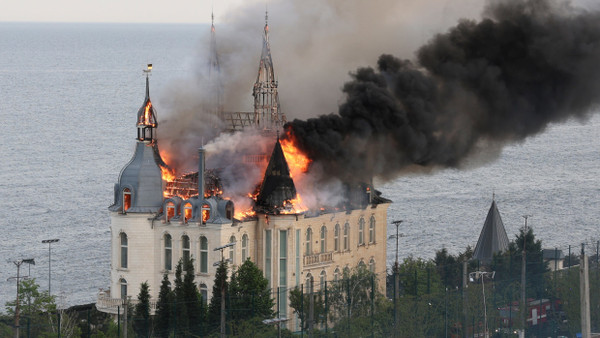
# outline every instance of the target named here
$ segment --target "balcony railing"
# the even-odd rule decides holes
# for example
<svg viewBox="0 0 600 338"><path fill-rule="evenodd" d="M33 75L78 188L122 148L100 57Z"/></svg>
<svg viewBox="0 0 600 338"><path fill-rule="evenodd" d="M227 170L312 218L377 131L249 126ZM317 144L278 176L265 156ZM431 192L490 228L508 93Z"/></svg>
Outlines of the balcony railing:
<svg viewBox="0 0 600 338"><path fill-rule="evenodd" d="M304 258L303 262L304 266L330 263L333 261L332 256L333 258L332 252L329 252L325 253L321 253L310 255L305 255Z"/></svg>
<svg viewBox="0 0 600 338"><path fill-rule="evenodd" d="M123 315L124 309L125 300L121 298L111 298L109 294L105 292L99 292L97 300L96 307L99 311L112 314L117 314L120 312ZM150 301L150 312L152 316L155 312L156 308L156 301ZM134 306L138 303L138 299L130 299L129 304Z"/></svg>

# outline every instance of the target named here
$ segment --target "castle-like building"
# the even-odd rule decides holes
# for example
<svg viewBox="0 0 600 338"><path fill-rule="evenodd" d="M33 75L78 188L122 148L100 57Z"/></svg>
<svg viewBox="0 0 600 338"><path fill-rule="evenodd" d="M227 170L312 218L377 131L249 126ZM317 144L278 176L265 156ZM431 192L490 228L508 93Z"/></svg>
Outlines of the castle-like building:
<svg viewBox="0 0 600 338"><path fill-rule="evenodd" d="M161 158L156 133L158 126L156 112L151 102L148 77L146 77L146 93L144 102L138 112L136 127L137 138L134 155L121 171L114 187L114 204L110 205L111 254L110 289L99 293L97 308L102 311L115 314L127 297L136 298L141 283L148 282L152 301L156 302L162 278L166 272L173 281L175 267L180 259L194 259L197 286L204 299L209 301L217 267L213 265L222 259L223 254L235 268L247 259L253 260L264 273L277 301L276 310L280 317L293 318L288 302L289 290L313 281L316 289L326 281L341 279L345 270L362 264L375 272L386 271L386 229L387 209L391 201L381 197L371 184L348 185L348 198L343 208L324 208L300 212L289 208L290 201L296 198L296 188L278 136L270 136L274 144L263 179L255 201L253 216L236 218L236 207L233 201L223 198L215 186L214 175L205 168L205 151L201 148L198 153L198 175L188 175L185 192L163 178L162 172L169 169ZM229 132L245 128L278 129L285 121L279 102L268 37L269 27L265 24L262 52L257 79L253 89L254 111L246 113L232 113L216 112L223 120L229 122ZM214 50L211 63L212 71L218 71L218 61ZM378 287L385 293L385 278L379 278ZM211 46L215 48L213 24ZM219 94L216 107L222 107Z"/></svg>

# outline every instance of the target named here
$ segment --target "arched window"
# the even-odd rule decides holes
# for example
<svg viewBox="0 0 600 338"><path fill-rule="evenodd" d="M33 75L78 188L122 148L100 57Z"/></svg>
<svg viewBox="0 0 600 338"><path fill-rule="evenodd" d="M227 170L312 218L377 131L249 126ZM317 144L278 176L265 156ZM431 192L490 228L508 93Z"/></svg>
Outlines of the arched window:
<svg viewBox="0 0 600 338"><path fill-rule="evenodd" d="M242 237L242 263L246 261L249 257L248 252L248 235L246 234L245 233Z"/></svg>
<svg viewBox="0 0 600 338"><path fill-rule="evenodd" d="M373 273L375 273L375 263L374 258L371 258L369 262L369 271Z"/></svg>
<svg viewBox="0 0 600 338"><path fill-rule="evenodd" d="M325 225L324 224L321 228L320 233L320 251L321 253L325 253L327 250L327 244L326 240L327 236L327 229Z"/></svg>
<svg viewBox="0 0 600 338"><path fill-rule="evenodd" d="M308 256L312 254L312 229L310 228L309 227L306 231L305 250L305 255Z"/></svg>
<svg viewBox="0 0 600 338"><path fill-rule="evenodd" d="M201 235L200 240L200 273L208 273L208 241L206 237Z"/></svg>
<svg viewBox="0 0 600 338"><path fill-rule="evenodd" d="M375 229L376 221L374 216L371 216L370 220L369 229L369 243L371 244L375 243Z"/></svg>
<svg viewBox="0 0 600 338"><path fill-rule="evenodd" d="M166 207L166 217L165 221L168 222L175 216L175 204L172 202L167 202Z"/></svg>
<svg viewBox="0 0 600 338"><path fill-rule="evenodd" d="M235 264L235 245L233 245L229 247L229 258L232 265ZM232 235L229 240L229 243L235 243L236 241L236 240L235 236Z"/></svg>
<svg viewBox="0 0 600 338"><path fill-rule="evenodd" d="M121 232L120 237L120 267L126 269L128 266L128 239L126 234Z"/></svg>
<svg viewBox="0 0 600 338"><path fill-rule="evenodd" d="M183 235L181 239L182 243L182 256L184 265L189 261L190 257L190 241L188 236L187 235Z"/></svg>
<svg viewBox="0 0 600 338"><path fill-rule="evenodd" d="M336 282L338 281L340 276L340 272L339 267L336 267L335 271L334 269L334 281Z"/></svg>
<svg viewBox="0 0 600 338"><path fill-rule="evenodd" d="M363 245L364 243L364 233L365 221L363 217L361 217L359 221L358 234L358 245Z"/></svg>
<svg viewBox="0 0 600 338"><path fill-rule="evenodd" d="M340 251L340 227L338 223L336 223L334 230L334 251L336 252Z"/></svg>
<svg viewBox="0 0 600 338"><path fill-rule="evenodd" d="M346 266L345 268L344 266L343 273L343 278L345 279L349 278L350 274L350 270L348 266Z"/></svg>
<svg viewBox="0 0 600 338"><path fill-rule="evenodd" d="M326 277L326 271L324 270L322 270L319 277L319 281L320 283L319 287L321 290L324 289L325 285Z"/></svg>
<svg viewBox="0 0 600 338"><path fill-rule="evenodd" d="M127 297L127 282L125 279L121 278L119 281L121 292L121 299L126 299Z"/></svg>
<svg viewBox="0 0 600 338"><path fill-rule="evenodd" d="M172 240L171 235L165 233L164 238L164 269L167 270L172 270Z"/></svg>
<svg viewBox="0 0 600 338"><path fill-rule="evenodd" d="M346 222L344 226L343 241L343 249L344 251L349 250L349 238L350 226L348 222Z"/></svg>
<svg viewBox="0 0 600 338"><path fill-rule="evenodd" d="M207 305L208 301L208 289L206 284L202 283L200 285L200 293L202 297L202 301L205 306Z"/></svg>
<svg viewBox="0 0 600 338"><path fill-rule="evenodd" d="M126 212L131 206L131 190L128 188L124 188L126 189L123 189L123 212Z"/></svg>
<svg viewBox="0 0 600 338"><path fill-rule="evenodd" d="M202 224L206 224L207 222L210 218L210 205L208 204L203 204L202 207Z"/></svg>
<svg viewBox="0 0 600 338"><path fill-rule="evenodd" d="M193 209L191 203L186 203L184 206L184 223L187 223L190 218L191 220L192 216L192 211Z"/></svg>
<svg viewBox="0 0 600 338"><path fill-rule="evenodd" d="M365 270L367 268L365 262L361 259L358 264L359 270Z"/></svg>
<svg viewBox="0 0 600 338"><path fill-rule="evenodd" d="M306 282L305 289L307 293L311 293L312 291L314 279L311 273L308 273L306 276Z"/></svg>

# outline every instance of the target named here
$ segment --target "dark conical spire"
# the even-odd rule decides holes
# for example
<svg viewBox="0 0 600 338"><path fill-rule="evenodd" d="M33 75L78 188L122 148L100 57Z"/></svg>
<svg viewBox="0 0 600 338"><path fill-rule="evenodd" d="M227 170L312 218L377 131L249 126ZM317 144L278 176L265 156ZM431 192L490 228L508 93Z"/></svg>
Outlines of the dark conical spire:
<svg viewBox="0 0 600 338"><path fill-rule="evenodd" d="M509 241L500 215L494 199L488 212L488 213L474 252L474 257L485 263L489 263L492 259L495 253L502 252L508 249Z"/></svg>
<svg viewBox="0 0 600 338"><path fill-rule="evenodd" d="M296 198L296 190L293 180L290 175L290 171L280 143L278 139L273 150L269 163L267 167L263 181L261 185L260 192L257 198L257 205L267 208L274 208L283 207L286 201L292 200Z"/></svg>

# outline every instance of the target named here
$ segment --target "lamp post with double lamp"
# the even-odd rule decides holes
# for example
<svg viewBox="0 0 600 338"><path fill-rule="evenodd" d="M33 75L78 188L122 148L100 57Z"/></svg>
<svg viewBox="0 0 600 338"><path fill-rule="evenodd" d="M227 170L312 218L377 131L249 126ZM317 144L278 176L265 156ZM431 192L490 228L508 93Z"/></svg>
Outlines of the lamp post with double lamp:
<svg viewBox="0 0 600 338"><path fill-rule="evenodd" d="M484 337L487 338L489 337L488 333L487 320L487 312L486 305L485 290L484 277L487 276L491 279L494 279L495 273L495 271L490 272L482 271L477 271L469 273L469 278L470 282L474 282L478 279L480 279L482 284L483 303L484 311Z"/></svg>
<svg viewBox="0 0 600 338"><path fill-rule="evenodd" d="M220 336L224 338L225 336L225 292L224 283L226 276L221 281L221 312L220 325ZM236 242L231 242L224 245L218 247L213 250L216 251L221 251L221 261L213 264L215 266L228 263L228 259L226 262L224 258L223 250L230 247L234 246Z"/></svg>
<svg viewBox="0 0 600 338"><path fill-rule="evenodd" d="M19 338L20 318L20 302L19 298L20 284L20 279L26 279L30 277L28 276L20 277L20 266L24 263L31 265L35 265L35 262L33 258L30 259L24 259L13 261L17 268L17 276L8 278L7 280L16 279L17 283L17 291L15 311L15 338Z"/></svg>
<svg viewBox="0 0 600 338"><path fill-rule="evenodd" d="M49 252L49 262L48 260L49 266L49 272L48 289L48 293L50 297L51 295L51 244L54 243L59 242L59 239L48 239L46 240L42 240L42 243L45 244L47 243L48 244Z"/></svg>

